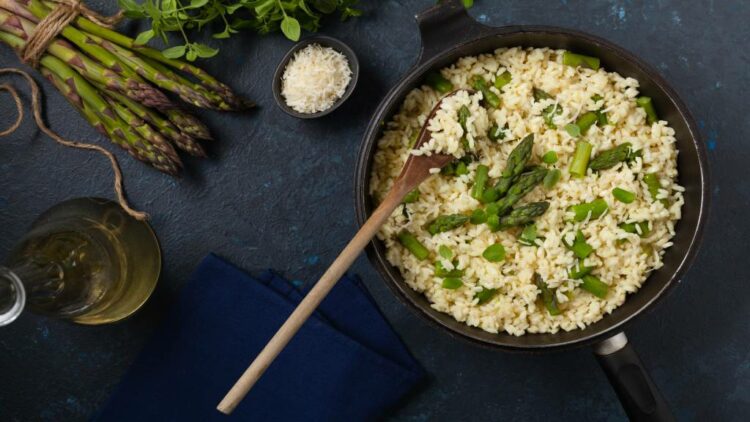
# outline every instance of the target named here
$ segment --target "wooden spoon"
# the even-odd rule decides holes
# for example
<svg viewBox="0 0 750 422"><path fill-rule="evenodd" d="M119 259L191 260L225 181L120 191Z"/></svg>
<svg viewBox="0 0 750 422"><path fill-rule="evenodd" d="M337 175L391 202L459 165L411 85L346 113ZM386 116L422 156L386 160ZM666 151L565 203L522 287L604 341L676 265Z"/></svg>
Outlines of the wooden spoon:
<svg viewBox="0 0 750 422"><path fill-rule="evenodd" d="M395 179L392 187L382 202L315 285L307 294L290 316L238 380L216 408L224 414L230 414L245 396L288 343L358 256L400 204L406 195L431 175L430 169L443 167L454 159L453 155L438 154L414 156L410 154L399 176ZM432 110L419 134L418 139L413 148L417 149L431 138L431 134L426 127L446 97L453 95L458 91L454 91L442 99Z"/></svg>

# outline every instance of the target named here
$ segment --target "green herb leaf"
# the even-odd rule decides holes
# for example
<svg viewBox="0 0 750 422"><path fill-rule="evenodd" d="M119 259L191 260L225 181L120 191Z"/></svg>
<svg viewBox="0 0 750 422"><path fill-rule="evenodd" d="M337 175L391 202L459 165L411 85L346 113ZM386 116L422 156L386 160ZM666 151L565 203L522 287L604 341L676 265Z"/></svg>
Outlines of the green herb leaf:
<svg viewBox="0 0 750 422"><path fill-rule="evenodd" d="M281 30L287 38L293 41L298 41L300 37L301 33L301 29L299 21L293 17L285 16L280 25Z"/></svg>
<svg viewBox="0 0 750 422"><path fill-rule="evenodd" d="M181 45L177 46L171 47L161 51L165 58L176 59L182 57L185 53L187 49L187 45Z"/></svg>
<svg viewBox="0 0 750 422"><path fill-rule="evenodd" d="M312 5L322 13L329 14L335 12L337 5L337 0L308 0Z"/></svg>
<svg viewBox="0 0 750 422"><path fill-rule="evenodd" d="M138 43L144 44L154 37L161 37L168 45L170 32L179 33L183 48L169 49L164 57L175 58L185 57L189 60L212 57L218 53L216 49L195 43L192 38L194 34L206 31L212 31L220 25L224 29L211 35L216 39L225 39L243 29L250 29L262 34L280 30L288 38L295 41L300 38L302 30L317 31L320 26L320 20L323 15L340 11L342 20L362 15L362 11L357 8L358 0L160 0L119 0L119 4L128 18L148 20L150 27L139 36Z"/></svg>
<svg viewBox="0 0 750 422"><path fill-rule="evenodd" d="M209 58L215 56L219 50L210 47L206 45L194 43L189 45L189 50L193 51L197 57L202 58Z"/></svg>
<svg viewBox="0 0 750 422"><path fill-rule="evenodd" d="M139 45L143 45L147 43L155 36L155 33L152 29L141 32L135 39L135 44Z"/></svg>

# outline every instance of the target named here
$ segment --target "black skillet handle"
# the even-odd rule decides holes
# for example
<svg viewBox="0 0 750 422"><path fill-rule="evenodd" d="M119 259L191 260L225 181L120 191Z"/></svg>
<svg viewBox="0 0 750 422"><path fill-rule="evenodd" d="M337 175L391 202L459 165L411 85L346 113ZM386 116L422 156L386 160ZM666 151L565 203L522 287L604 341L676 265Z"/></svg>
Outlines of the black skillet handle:
<svg viewBox="0 0 750 422"><path fill-rule="evenodd" d="M675 419L670 410L669 406L650 377L640 358L633 347L629 344L626 336L622 332L594 346L594 352L601 366L604 370L624 409L631 421L674 421Z"/></svg>
<svg viewBox="0 0 750 422"><path fill-rule="evenodd" d="M415 18L418 24L421 36L422 46L416 65L420 65L441 52L449 48L493 33L497 29L480 24L469 15L461 0L443 0L438 4L417 14Z"/></svg>

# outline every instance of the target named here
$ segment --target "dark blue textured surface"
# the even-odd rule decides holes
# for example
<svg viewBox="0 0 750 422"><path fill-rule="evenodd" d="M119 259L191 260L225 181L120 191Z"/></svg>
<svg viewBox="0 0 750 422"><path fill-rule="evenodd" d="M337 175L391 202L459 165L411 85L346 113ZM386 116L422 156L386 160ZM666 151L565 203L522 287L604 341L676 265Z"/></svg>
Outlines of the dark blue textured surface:
<svg viewBox="0 0 750 422"><path fill-rule="evenodd" d="M412 15L433 3L428 0L401 1L368 1L370 13L353 23L329 22L324 32L348 42L358 54L362 67L360 87L342 109L319 121L299 121L283 114L273 103L270 86L272 71L291 43L278 36L241 36L222 43L223 53L203 66L262 106L248 116L201 112L219 141L211 147L212 159L202 162L188 160L188 172L182 180L173 180L126 158L122 160L128 191L135 204L151 213L165 253L165 270L156 294L143 311L124 323L106 327L80 327L26 315L9 328L0 330L0 420L83 420L103 403L154 327L162 308L204 254L211 250L250 270L275 266L289 278L308 281L319 276L354 232L352 177L357 148L370 114L389 87L408 69L418 53L419 39ZM714 206L701 256L673 296L633 325L630 336L681 420L743 420L750 411L750 314L747 255L750 226L746 216L750 198L747 97L750 90L749 57L746 43L750 36L750 3L739 0L686 1L478 0L471 14L488 25L545 24L578 28L609 39L638 54L669 79L696 116L707 141L713 173ZM395 420L519 419L524 420L575 419L622 420L624 416L602 372L587 349L539 356L493 352L461 343L426 325L396 301L362 257L355 266L392 323L433 378L430 386L393 414ZM111 179L106 161L97 156L60 147L43 137L28 120L18 134L0 140L0 256L4 256L36 215L66 198L89 195L111 197ZM46 83L48 123L64 134L102 141ZM17 64L15 56L2 46L0 65ZM12 112L5 96L0 103L2 120ZM112 2L90 1L95 6Z"/></svg>
<svg viewBox="0 0 750 422"><path fill-rule="evenodd" d="M101 422L149 422L283 420L333 421L373 420L389 411L424 379L424 373L380 313L362 284L356 277L343 277L243 401L229 417L215 410L216 404L247 366L249 356L256 356L302 298L301 292L288 281L268 270L255 279L215 255L208 255L201 263L180 292L175 305L170 307L165 318L97 418Z"/></svg>

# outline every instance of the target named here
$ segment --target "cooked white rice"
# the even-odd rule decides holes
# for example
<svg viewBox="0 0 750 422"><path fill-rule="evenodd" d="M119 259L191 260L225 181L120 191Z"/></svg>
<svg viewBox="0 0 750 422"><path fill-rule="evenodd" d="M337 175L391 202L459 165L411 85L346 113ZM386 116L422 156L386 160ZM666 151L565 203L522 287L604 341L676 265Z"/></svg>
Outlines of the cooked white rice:
<svg viewBox="0 0 750 422"><path fill-rule="evenodd" d="M462 104L472 109L466 138L480 159L468 164L469 174L456 176L434 175L420 185L419 200L399 207L378 234L387 247L387 259L400 270L408 286L426 295L434 308L468 324L492 332L504 331L516 335L583 328L616 309L647 280L649 272L662 266L661 256L670 245L676 221L680 220L683 188L676 184L677 170L674 131L663 121L648 125L645 112L635 104L639 82L610 71L568 67L562 64L562 50L513 48L496 50L493 54L465 57L440 72L453 83L455 89L468 89L471 76L480 75L490 81L507 69L513 80L501 90L490 88L503 99L501 108L485 111L479 104L480 94L449 99L430 123L434 139L418 150L409 149L410 138L418 131L441 96L427 85L409 92L400 110L387 125L375 154L370 193L381 201L410 153L423 154L438 151L459 157L463 152L458 139L465 134L454 117ZM553 149L560 159L554 166L562 171L561 179L550 192L538 186L517 205L545 200L551 204L546 213L535 221L541 238L534 247L518 243L518 230L491 232L486 224L468 225L432 236L423 227L442 214L469 214L483 205L469 195L477 165L488 165L490 178L497 180L505 166L507 155L526 134L534 134L534 160ZM576 141L562 128L581 114L604 106L610 125L593 125L584 138L595 146L592 155L628 141L634 150L642 149L642 158L594 174L590 169L584 178L572 178L568 171ZM607 296L602 300L579 287L581 280L570 280L568 271L578 260L561 239L571 235L580 228L595 251L584 262L596 267L593 274L610 286ZM442 287L443 280L433 273L441 244L452 249L458 268L464 269L463 286L453 291ZM577 223L571 222L568 207L601 197L609 204L609 211L598 219ZM536 271L555 291L562 313L552 317L538 300L539 290L531 278ZM430 258L420 261L397 241L397 234L408 229L430 252ZM662 187L658 197L669 199L668 208L659 201L652 201L642 178L647 173L658 173ZM619 229L620 223L650 221L651 231L646 238ZM482 257L484 249L499 242L506 250L506 260L493 264ZM544 108L555 103L560 104L564 111L553 119L558 129L549 129L541 115ZM485 134L491 125L508 126L506 140L492 144ZM613 199L612 190L617 187L636 193L636 200L628 205ZM497 288L501 293L481 306L474 295L485 288ZM540 88L555 98L533 101L532 88ZM441 259L445 268L454 268L449 260ZM596 102L591 97L598 94L604 99Z"/></svg>

